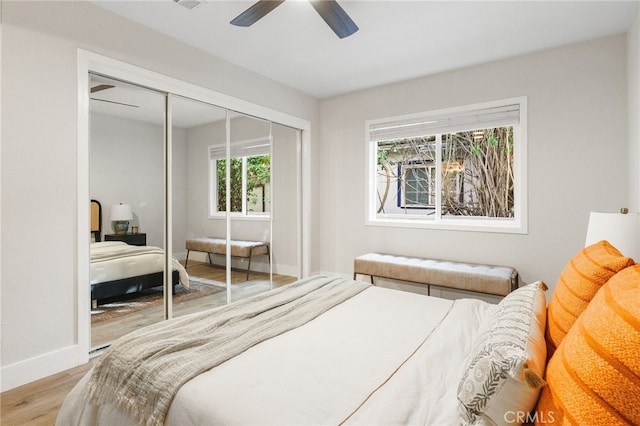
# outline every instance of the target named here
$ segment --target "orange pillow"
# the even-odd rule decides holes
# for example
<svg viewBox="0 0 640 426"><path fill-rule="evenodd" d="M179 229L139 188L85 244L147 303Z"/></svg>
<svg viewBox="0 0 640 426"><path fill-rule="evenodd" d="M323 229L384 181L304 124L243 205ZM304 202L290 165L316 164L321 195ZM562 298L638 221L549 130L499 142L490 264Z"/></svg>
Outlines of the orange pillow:
<svg viewBox="0 0 640 426"><path fill-rule="evenodd" d="M640 347L640 265L635 265L618 273L600 290L561 343L549 362L545 376L547 383L541 394L536 413L537 425L555 420L556 424L598 425L640 424Z"/></svg>
<svg viewBox="0 0 640 426"><path fill-rule="evenodd" d="M551 357L557 347L568 332L578 317L585 309L600 287L619 271L635 263L632 259L623 255L607 241L601 241L583 249L572 258L561 273L548 306L546 330L545 335L547 346L547 360Z"/></svg>

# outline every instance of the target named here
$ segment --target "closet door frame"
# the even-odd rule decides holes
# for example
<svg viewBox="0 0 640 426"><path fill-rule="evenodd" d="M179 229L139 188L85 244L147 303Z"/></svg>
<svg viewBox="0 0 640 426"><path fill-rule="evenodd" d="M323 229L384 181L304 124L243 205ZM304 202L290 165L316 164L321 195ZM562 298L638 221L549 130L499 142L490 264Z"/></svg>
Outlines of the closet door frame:
<svg viewBox="0 0 640 426"><path fill-rule="evenodd" d="M299 270L302 278L309 276L310 230L310 204L311 126L310 121L208 89L171 77L82 49L78 49L77 76L77 206L76 259L77 317L76 342L78 357L78 366L89 361L91 324L90 319L89 265L90 261L89 247L90 235L90 176L89 73L100 74L132 83L169 94L182 96L274 122L300 130L301 137L300 192L297 196L301 203L301 232L298 239L300 258ZM166 220L171 218L171 187L166 185L171 183L170 176L165 180L165 242L170 242L171 230L171 222ZM166 252L165 267L172 254L172 248L170 244L165 247ZM171 148L170 134L169 141L165 146Z"/></svg>

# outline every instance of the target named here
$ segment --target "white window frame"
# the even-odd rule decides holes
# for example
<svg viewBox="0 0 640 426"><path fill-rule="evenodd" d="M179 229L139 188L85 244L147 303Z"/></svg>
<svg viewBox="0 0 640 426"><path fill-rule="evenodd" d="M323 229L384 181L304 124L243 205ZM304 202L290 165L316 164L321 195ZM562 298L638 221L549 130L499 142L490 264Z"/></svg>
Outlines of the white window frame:
<svg viewBox="0 0 640 426"><path fill-rule="evenodd" d="M268 220L271 218L271 206L268 212L247 212L247 158L255 156L266 155L272 156L270 138L258 138L240 142L239 145L249 146L249 151L248 155L230 155L229 159L239 158L242 159L242 212L228 212L233 217L239 219L245 218L249 219ZM224 219L226 216L226 211L218 211L217 161L227 159L227 155L221 155L216 153L226 152L226 144L208 145L209 175L209 219ZM266 150L262 147L266 145L270 146Z"/></svg>
<svg viewBox="0 0 640 426"><path fill-rule="evenodd" d="M527 215L527 96L512 98L405 115L365 121L366 147L366 212L365 223L369 226L398 227L487 232L525 234L528 232ZM380 128L387 125L394 126L419 127L421 123L430 124L436 120L446 121L449 116L454 117L477 111L503 107L509 105L519 105L519 122L513 125L514 143L514 218L460 217L441 216L441 179L436 180L436 213L430 216L405 214L399 215L386 214L383 218L377 214L376 185L377 143L371 136L372 128ZM439 173L442 161L441 142L440 134L450 132L441 132L436 135L436 163ZM464 131L473 130L474 124L461 123L455 131Z"/></svg>

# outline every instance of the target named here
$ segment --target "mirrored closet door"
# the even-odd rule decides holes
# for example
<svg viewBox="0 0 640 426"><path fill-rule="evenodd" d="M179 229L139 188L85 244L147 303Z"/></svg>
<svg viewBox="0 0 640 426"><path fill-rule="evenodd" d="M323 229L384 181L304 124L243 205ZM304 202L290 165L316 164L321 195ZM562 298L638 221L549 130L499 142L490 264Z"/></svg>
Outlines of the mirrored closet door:
<svg viewBox="0 0 640 426"><path fill-rule="evenodd" d="M90 197L102 205L102 232L91 248L91 288L110 289L107 297L99 296L92 309L91 346L94 350L107 346L117 337L151 323L219 306L290 283L301 277L301 131L194 99L150 89L91 73L90 130ZM109 256L118 258L120 276L94 277L94 271L106 270ZM127 223L128 228L117 231L112 227L117 219ZM118 290L110 286L119 280Z"/></svg>
<svg viewBox="0 0 640 426"><path fill-rule="evenodd" d="M172 203L171 224L173 255L185 266L189 279L189 288L180 287L174 294L172 301L173 316L179 316L226 304L227 298L227 289L224 251L226 236L226 227L223 219L212 215L212 166L210 156L210 146L226 146L227 134L227 110L202 102L178 96L172 96L171 107L172 130L171 135L172 154L171 163L171 191Z"/></svg>
<svg viewBox="0 0 640 426"><path fill-rule="evenodd" d="M165 94L98 75L90 75L90 196L97 223L92 224L92 242L90 247L91 329L91 350L100 349L122 335L141 327L163 319L164 248L164 210Z"/></svg>

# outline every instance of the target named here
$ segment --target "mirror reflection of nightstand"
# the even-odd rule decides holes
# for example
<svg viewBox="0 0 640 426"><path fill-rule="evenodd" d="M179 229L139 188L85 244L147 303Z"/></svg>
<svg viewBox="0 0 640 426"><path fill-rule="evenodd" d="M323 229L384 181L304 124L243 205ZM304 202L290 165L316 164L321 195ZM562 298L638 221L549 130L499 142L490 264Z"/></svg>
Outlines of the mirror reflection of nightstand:
<svg viewBox="0 0 640 426"><path fill-rule="evenodd" d="M130 245L143 246L147 245L146 242L146 233L140 233L134 234L129 233L125 234L108 234L104 235L104 241L121 241L126 243Z"/></svg>

